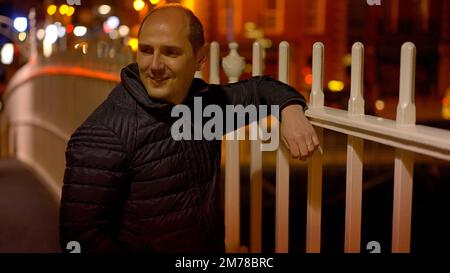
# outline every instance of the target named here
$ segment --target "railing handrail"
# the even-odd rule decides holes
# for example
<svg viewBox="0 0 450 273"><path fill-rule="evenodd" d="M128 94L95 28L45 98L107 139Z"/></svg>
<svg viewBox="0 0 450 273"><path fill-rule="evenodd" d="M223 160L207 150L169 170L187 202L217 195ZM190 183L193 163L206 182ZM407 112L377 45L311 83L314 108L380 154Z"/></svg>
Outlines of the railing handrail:
<svg viewBox="0 0 450 273"><path fill-rule="evenodd" d="M120 75L117 73L102 71L98 69L94 69L71 65L43 65L27 64L21 68L8 84L4 94L3 98L6 104L13 91L30 80L37 77L47 75L47 76L52 75L78 76L80 77L91 78L119 83L120 81Z"/></svg>
<svg viewBox="0 0 450 273"><path fill-rule="evenodd" d="M312 124L327 129L373 141L389 146L406 150L445 160L450 161L450 131L446 130L422 125L418 125L407 127L402 127L400 131L395 120L386 119L370 115L358 116L349 116L347 111L324 106L323 108L311 108L306 111L306 115L311 119Z"/></svg>

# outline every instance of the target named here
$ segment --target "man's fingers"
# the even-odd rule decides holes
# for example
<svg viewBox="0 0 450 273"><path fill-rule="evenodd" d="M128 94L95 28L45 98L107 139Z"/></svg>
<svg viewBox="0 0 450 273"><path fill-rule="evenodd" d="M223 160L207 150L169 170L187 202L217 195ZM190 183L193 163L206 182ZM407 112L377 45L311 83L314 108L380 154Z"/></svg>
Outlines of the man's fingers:
<svg viewBox="0 0 450 273"><path fill-rule="evenodd" d="M298 148L298 146L296 142L288 139L283 138L287 144L286 146L287 146L290 152L292 157L294 158L298 158L300 156L300 152Z"/></svg>
<svg viewBox="0 0 450 273"><path fill-rule="evenodd" d="M308 151L312 153L316 148L316 146L313 141L310 141L310 142L306 144Z"/></svg>
<svg viewBox="0 0 450 273"><path fill-rule="evenodd" d="M306 157L308 156L310 152L309 149L310 149L308 145L306 144L305 140L298 140L297 143L298 147L299 146L301 157Z"/></svg>
<svg viewBox="0 0 450 273"><path fill-rule="evenodd" d="M312 138L312 140L315 147L316 145L316 147L320 145L320 144L317 134L316 136L315 132Z"/></svg>
<svg viewBox="0 0 450 273"><path fill-rule="evenodd" d="M306 144L308 151L312 153L319 145L320 144L317 136L314 131L313 131L311 136L307 137L306 138Z"/></svg>

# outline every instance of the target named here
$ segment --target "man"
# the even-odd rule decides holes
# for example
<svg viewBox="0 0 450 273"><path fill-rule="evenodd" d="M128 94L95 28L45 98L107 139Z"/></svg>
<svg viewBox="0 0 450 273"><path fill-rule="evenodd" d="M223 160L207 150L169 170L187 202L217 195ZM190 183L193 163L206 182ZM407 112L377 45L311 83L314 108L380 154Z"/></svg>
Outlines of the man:
<svg viewBox="0 0 450 273"><path fill-rule="evenodd" d="M201 97L204 104L231 105L272 104L281 105L281 134L293 157L307 158L319 144L316 134L303 113L303 109L306 105L302 96L291 87L266 77L255 77L245 81L224 86L210 85L198 79L193 79L194 74L204 62L207 51L201 24L192 12L178 5L167 5L154 10L144 19L139 32L139 49L137 55L137 64L132 64L122 70L120 83L109 96L76 131L69 142L66 153L67 164L60 208L60 242L64 250L68 241L78 241L83 252L224 252L224 226L219 195L221 140L175 140L171 135L171 126L174 122L170 111L176 105L183 104L192 107L194 97Z"/></svg>

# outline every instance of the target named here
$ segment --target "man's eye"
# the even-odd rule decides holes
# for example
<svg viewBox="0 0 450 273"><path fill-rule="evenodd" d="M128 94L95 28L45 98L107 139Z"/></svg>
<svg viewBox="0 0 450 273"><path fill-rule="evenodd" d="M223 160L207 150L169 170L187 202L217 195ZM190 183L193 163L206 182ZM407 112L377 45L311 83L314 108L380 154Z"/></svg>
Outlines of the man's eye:
<svg viewBox="0 0 450 273"><path fill-rule="evenodd" d="M167 50L165 53L166 56L172 57L176 57L180 55L178 51L174 50Z"/></svg>
<svg viewBox="0 0 450 273"><path fill-rule="evenodd" d="M147 48L140 48L140 51L145 54L152 54L153 53L153 49Z"/></svg>

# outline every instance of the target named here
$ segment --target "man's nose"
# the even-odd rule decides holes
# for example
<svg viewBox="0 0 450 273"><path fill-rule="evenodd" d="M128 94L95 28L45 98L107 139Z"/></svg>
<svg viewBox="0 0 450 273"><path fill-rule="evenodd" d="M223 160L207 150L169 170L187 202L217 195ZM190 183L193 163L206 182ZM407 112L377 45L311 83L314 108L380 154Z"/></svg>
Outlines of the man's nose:
<svg viewBox="0 0 450 273"><path fill-rule="evenodd" d="M151 64L151 69L154 70L162 70L164 69L164 65L163 61L159 52L154 52Z"/></svg>

